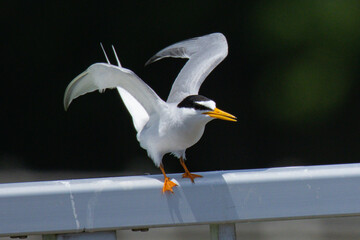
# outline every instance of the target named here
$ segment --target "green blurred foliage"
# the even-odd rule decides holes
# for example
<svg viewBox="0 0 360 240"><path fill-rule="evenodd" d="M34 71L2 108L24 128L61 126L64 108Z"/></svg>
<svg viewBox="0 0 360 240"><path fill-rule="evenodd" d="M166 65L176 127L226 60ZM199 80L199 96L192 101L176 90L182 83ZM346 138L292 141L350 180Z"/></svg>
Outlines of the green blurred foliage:
<svg viewBox="0 0 360 240"><path fill-rule="evenodd" d="M360 36L360 1L297 1L265 1L254 10L253 21L256 31L256 37L265 62L265 69L262 69L253 95L259 114L274 121L286 124L304 126L303 123L316 124L333 114L345 103L355 80L357 67L354 61L359 52Z"/></svg>

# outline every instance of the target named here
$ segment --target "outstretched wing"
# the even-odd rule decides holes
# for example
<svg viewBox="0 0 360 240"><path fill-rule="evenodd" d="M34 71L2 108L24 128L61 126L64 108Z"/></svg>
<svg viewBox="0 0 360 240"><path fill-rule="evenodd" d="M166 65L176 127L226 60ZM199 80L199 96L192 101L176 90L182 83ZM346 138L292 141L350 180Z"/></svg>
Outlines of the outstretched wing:
<svg viewBox="0 0 360 240"><path fill-rule="evenodd" d="M112 89L113 88L119 87L125 90L145 109L149 116L156 112L160 105L164 104L164 103L153 90L134 73L130 70L125 68L103 63L95 63L89 67L86 71L82 73L71 82L66 89L64 97L64 106L66 111L72 100L84 94L98 90L101 92L108 88Z"/></svg>
<svg viewBox="0 0 360 240"><path fill-rule="evenodd" d="M135 128L137 132L140 132L149 120L149 115L141 104L130 94L124 89L118 86L117 89L122 100L127 109L132 117L133 123ZM122 67L114 46L112 46L112 48L114 55L115 55L118 67ZM108 64L111 64L108 58L105 50L102 44L100 43L103 52Z"/></svg>
<svg viewBox="0 0 360 240"><path fill-rule="evenodd" d="M174 44L160 51L149 60L146 65L166 57L183 58L189 58L189 59L178 75L173 84L167 102L179 102L189 95L194 95L198 94L199 89L204 80L209 74L227 55L228 51L228 47L226 39L224 35L220 33L215 33L187 40Z"/></svg>

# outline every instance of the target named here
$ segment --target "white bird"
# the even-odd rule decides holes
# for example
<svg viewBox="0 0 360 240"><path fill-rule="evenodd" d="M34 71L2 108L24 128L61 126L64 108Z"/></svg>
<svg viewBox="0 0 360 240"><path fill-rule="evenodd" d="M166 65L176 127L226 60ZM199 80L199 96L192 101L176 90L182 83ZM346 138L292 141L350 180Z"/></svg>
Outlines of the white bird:
<svg viewBox="0 0 360 240"><path fill-rule="evenodd" d="M176 43L160 51L149 60L146 65L166 57L183 58L189 59L176 78L166 102L161 99L155 92L132 71L122 67L113 47L118 66L111 65L103 48L107 63L95 63L77 77L67 86L64 97L64 106L66 111L73 99L90 92L97 90L101 92L108 88L117 88L124 103L132 117L134 126L137 132L137 139L142 147L147 151L148 155L161 170L164 176L163 192L169 191L173 192L173 187L178 185L167 177L161 160L165 154L171 153L178 158L185 171L183 178L190 178L194 184L194 178L203 176L190 173L185 164L185 150L199 141L203 134L206 124L215 118L230 121L237 121L236 117L217 108L214 101L198 94L199 89L204 80L215 67L227 56L228 48L225 36L219 32L187 40Z"/></svg>

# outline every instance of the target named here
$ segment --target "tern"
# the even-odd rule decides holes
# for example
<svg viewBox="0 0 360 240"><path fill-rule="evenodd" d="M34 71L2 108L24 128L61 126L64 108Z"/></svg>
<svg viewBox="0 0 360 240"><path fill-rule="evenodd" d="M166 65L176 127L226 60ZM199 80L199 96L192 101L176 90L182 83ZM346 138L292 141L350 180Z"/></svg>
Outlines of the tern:
<svg viewBox="0 0 360 240"><path fill-rule="evenodd" d="M185 164L185 150L197 143L203 135L206 124L214 119L219 119L237 122L236 117L217 108L214 101L204 96L198 94L200 86L212 70L227 56L228 48L225 36L219 32L190 39L176 43L160 51L147 61L145 65L152 63L166 57L181 58L189 58L173 83L170 93L166 102L161 99L149 86L132 71L122 67L114 48L112 47L117 62L117 66L110 63L102 45L101 44L107 63L96 63L92 65L85 71L72 80L66 89L64 97L64 107L66 111L73 99L98 89L101 93L107 89L117 88L123 102L132 117L133 123L137 133L137 139L157 167L159 167L164 177L163 193L168 191L173 193L173 187L178 186L166 176L162 160L165 154L170 153L179 159L184 171L183 178L189 178L194 184L194 179L203 176L190 173Z"/></svg>

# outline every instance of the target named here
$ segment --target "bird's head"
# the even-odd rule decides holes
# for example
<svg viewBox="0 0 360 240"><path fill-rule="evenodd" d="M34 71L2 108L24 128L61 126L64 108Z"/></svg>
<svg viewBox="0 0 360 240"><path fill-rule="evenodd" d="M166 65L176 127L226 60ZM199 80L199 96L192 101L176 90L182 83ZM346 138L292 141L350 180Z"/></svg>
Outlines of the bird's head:
<svg viewBox="0 0 360 240"><path fill-rule="evenodd" d="M218 119L237 122L237 118L234 116L217 108L216 107L216 103L212 100L206 97L199 95L190 95L182 100L177 106L179 108L184 108L188 113L205 119L209 121L216 118Z"/></svg>

